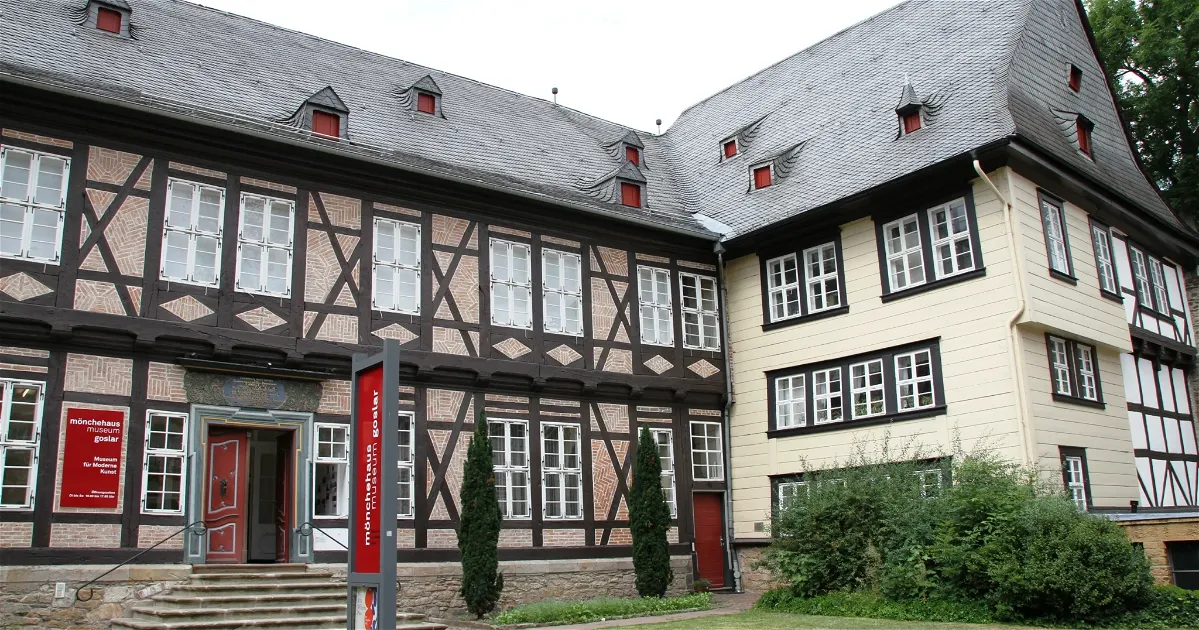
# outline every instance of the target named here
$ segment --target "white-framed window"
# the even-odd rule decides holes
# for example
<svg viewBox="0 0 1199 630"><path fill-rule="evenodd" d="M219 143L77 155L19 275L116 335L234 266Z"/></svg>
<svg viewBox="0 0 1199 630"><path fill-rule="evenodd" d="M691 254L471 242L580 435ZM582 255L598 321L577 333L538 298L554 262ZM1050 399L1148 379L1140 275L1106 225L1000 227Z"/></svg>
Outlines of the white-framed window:
<svg viewBox="0 0 1199 630"><path fill-rule="evenodd" d="M814 371L812 375L814 424L818 425L841 421L843 416L842 384L841 367Z"/></svg>
<svg viewBox="0 0 1199 630"><path fill-rule="evenodd" d="M1165 284L1162 263L1158 260L1150 257L1149 261L1150 277L1154 295L1154 307L1159 313L1166 314L1170 313L1167 289Z"/></svg>
<svg viewBox="0 0 1199 630"><path fill-rule="evenodd" d="M804 250L803 254L806 274L805 278L808 312L813 313L835 308L841 304L835 243L829 243Z"/></svg>
<svg viewBox="0 0 1199 630"><path fill-rule="evenodd" d="M578 336L582 334L582 310L583 298L581 280L581 258L578 254L546 249L542 251L543 283L544 331Z"/></svg>
<svg viewBox="0 0 1199 630"><path fill-rule="evenodd" d="M681 307L683 321L684 347L694 349L719 350L720 344L718 329L719 310L717 296L717 284L715 278L687 273L680 273Z"/></svg>
<svg viewBox="0 0 1199 630"><path fill-rule="evenodd" d="M929 498L937 495L942 487L942 470L939 468L919 470L913 474L918 478L920 487L920 493L922 498Z"/></svg>
<svg viewBox="0 0 1199 630"><path fill-rule="evenodd" d="M1119 295L1119 287L1112 255L1111 239L1109 230L1101 225L1091 225L1093 245L1096 259L1097 273L1101 290L1115 295Z"/></svg>
<svg viewBox="0 0 1199 630"><path fill-rule="evenodd" d="M641 341L646 344L668 346L673 345L672 309L670 285L670 272L665 269L643 266L638 266L640 320L641 324Z"/></svg>
<svg viewBox="0 0 1199 630"><path fill-rule="evenodd" d="M723 462L721 424L713 422L692 421L690 425L692 447L693 479L703 481L719 481L723 479Z"/></svg>
<svg viewBox="0 0 1199 630"><path fill-rule="evenodd" d="M314 517L346 517L349 513L349 461L350 425L315 423L314 428L315 448L313 484Z"/></svg>
<svg viewBox="0 0 1199 630"><path fill-rule="evenodd" d="M659 461L661 465L661 481L663 496L669 507L671 518L677 518L677 506L673 444L673 438L671 429L654 428L650 430L658 449Z"/></svg>
<svg viewBox="0 0 1199 630"><path fill-rule="evenodd" d="M182 492L185 485L188 414L184 413L147 410L143 467L142 512L150 514L183 514Z"/></svg>
<svg viewBox="0 0 1199 630"><path fill-rule="evenodd" d="M975 265L972 249L972 240L965 199L960 198L945 204L931 208L928 212L932 248L935 265L935 274L937 278L948 277L974 269Z"/></svg>
<svg viewBox="0 0 1199 630"><path fill-rule="evenodd" d="M1054 395L1094 402L1101 402L1101 390L1098 378L1097 349L1092 345L1053 336L1047 336L1047 348L1051 370L1051 377Z"/></svg>
<svg viewBox="0 0 1199 630"><path fill-rule="evenodd" d="M1050 267L1051 270L1067 275L1071 275L1071 269L1068 249L1066 243L1064 218L1061 206L1042 198L1041 203L1042 219Z"/></svg>
<svg viewBox="0 0 1199 630"><path fill-rule="evenodd" d="M526 421L513 420L489 419L489 434L492 447L496 494L501 510L502 517L508 519L521 519L530 518L528 442L528 425Z"/></svg>
<svg viewBox="0 0 1199 630"><path fill-rule="evenodd" d="M897 399L900 412L908 411L932 407L936 404L933 387L933 374L930 350L921 350L914 352L895 355Z"/></svg>
<svg viewBox="0 0 1199 630"><path fill-rule="evenodd" d="M294 202L287 200L246 193L242 193L239 223L236 289L240 291L283 297L290 297L293 244Z"/></svg>
<svg viewBox="0 0 1199 630"><path fill-rule="evenodd" d="M777 484L777 494L778 506L780 510L784 510L790 507L802 492L806 497L810 491L807 482L801 481L792 481L790 482L781 482Z"/></svg>
<svg viewBox="0 0 1199 630"><path fill-rule="evenodd" d="M225 201L225 192L223 188L172 178L168 182L167 205L164 227L162 261L160 277L164 280L214 287L219 285L221 248L223 232L223 212Z"/></svg>
<svg viewBox="0 0 1199 630"><path fill-rule="evenodd" d="M852 416L855 419L881 415L885 413L883 373L883 362L881 358L854 364L850 366L851 386L851 395L853 407Z"/></svg>
<svg viewBox="0 0 1199 630"><path fill-rule="evenodd" d="M911 215L886 224L883 228L884 241L890 290L896 291L923 284L926 280L918 219L917 215Z"/></svg>
<svg viewBox="0 0 1199 630"><path fill-rule="evenodd" d="M1071 371L1069 363L1069 355L1066 341L1062 339L1051 337L1049 341L1050 360L1052 367L1054 386L1054 392L1060 394L1068 396L1074 395L1072 384Z"/></svg>
<svg viewBox="0 0 1199 630"><path fill-rule="evenodd" d="M0 509L10 509L25 510L32 509L36 490L36 476L44 398L45 383L10 379L0 379Z"/></svg>
<svg viewBox="0 0 1199 630"><path fill-rule="evenodd" d="M1071 500L1083 511L1087 511L1086 480L1082 458L1077 456L1064 456L1062 460L1064 481Z"/></svg>
<svg viewBox="0 0 1199 630"><path fill-rule="evenodd" d="M1147 259L1144 253L1140 250L1134 247L1130 247L1129 250L1134 281L1137 297L1139 304L1153 309L1153 291L1149 277L1149 273Z"/></svg>
<svg viewBox="0 0 1199 630"><path fill-rule="evenodd" d="M374 221L373 268L373 309L410 314L420 314L421 240L421 227L417 224L376 217Z"/></svg>
<svg viewBox="0 0 1199 630"><path fill-rule="evenodd" d="M414 450L415 446L414 433L415 416L410 412L400 412L398 420L397 438L398 442L397 457L397 499L396 504L397 518L410 518L414 516Z"/></svg>
<svg viewBox="0 0 1199 630"><path fill-rule="evenodd" d="M806 426L806 398L805 377L804 373L790 376L780 377L775 380L776 428L785 428Z"/></svg>
<svg viewBox="0 0 1199 630"><path fill-rule="evenodd" d="M770 307L770 321L779 321L796 317L801 314L798 264L796 254L788 254L767 261L768 292Z"/></svg>
<svg viewBox="0 0 1199 630"><path fill-rule="evenodd" d="M492 299L491 318L494 325L527 329L532 327L530 247L528 244L492 239L490 247L490 255L491 295Z"/></svg>
<svg viewBox="0 0 1199 630"><path fill-rule="evenodd" d="M64 220L70 164L70 158L8 146L0 147L0 256L4 257L56 264L60 261L62 228Z"/></svg>
<svg viewBox="0 0 1199 630"><path fill-rule="evenodd" d="M1081 397L1088 400L1098 400L1098 396L1096 384L1096 370L1092 348L1086 345L1076 344L1075 349L1076 366L1078 375L1078 390Z"/></svg>
<svg viewBox="0 0 1199 630"><path fill-rule="evenodd" d="M582 519L582 472L580 442L580 429L578 425L559 423L545 423L541 425L542 439L542 448L543 510L545 519Z"/></svg>

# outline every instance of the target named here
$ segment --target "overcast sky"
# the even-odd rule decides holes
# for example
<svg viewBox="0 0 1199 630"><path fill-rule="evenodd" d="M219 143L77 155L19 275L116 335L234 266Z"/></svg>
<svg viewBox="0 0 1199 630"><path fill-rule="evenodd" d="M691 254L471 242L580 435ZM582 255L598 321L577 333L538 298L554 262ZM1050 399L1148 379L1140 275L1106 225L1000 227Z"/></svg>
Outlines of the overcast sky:
<svg viewBox="0 0 1199 630"><path fill-rule="evenodd" d="M597 3L572 0L229 0L198 0L203 4L549 100L552 87L559 87L559 103L641 130L654 131L655 118L663 119L663 131L688 106L855 23L896 4L900 0L767 0L710 2L679 0L606 0Z"/></svg>

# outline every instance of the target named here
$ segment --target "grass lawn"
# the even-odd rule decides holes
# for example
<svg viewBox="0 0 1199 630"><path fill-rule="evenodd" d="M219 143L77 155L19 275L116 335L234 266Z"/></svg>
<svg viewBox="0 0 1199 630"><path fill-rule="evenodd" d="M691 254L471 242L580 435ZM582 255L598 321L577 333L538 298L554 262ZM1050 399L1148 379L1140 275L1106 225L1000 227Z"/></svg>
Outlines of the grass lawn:
<svg viewBox="0 0 1199 630"><path fill-rule="evenodd" d="M813 616L754 611L730 615L709 616L683 621L634 626L638 630L783 630L796 629L819 630L1013 630L1037 630L1029 626L1017 626L993 624L985 625L957 623L915 622L857 618Z"/></svg>

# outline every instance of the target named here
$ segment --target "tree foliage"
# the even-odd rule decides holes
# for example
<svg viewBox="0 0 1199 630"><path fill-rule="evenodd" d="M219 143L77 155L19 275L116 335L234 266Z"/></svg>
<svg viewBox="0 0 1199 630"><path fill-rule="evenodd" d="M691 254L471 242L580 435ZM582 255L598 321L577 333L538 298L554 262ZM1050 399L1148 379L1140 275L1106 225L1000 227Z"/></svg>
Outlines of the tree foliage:
<svg viewBox="0 0 1199 630"><path fill-rule="evenodd" d="M662 493L661 478L661 462L659 458L657 445L648 428L643 426L640 432L633 482L630 492L630 525L633 542L633 559L637 590L640 596L663 597L673 579L673 573L670 563L669 548L666 535L671 523L669 508Z"/></svg>
<svg viewBox="0 0 1199 630"><path fill-rule="evenodd" d="M1103 61L1113 82L1113 89L1146 169L1161 189L1166 200L1177 212L1193 224L1199 221L1199 3L1194 0L1087 0L1088 14Z"/></svg>
<svg viewBox="0 0 1199 630"><path fill-rule="evenodd" d="M501 521L501 515L495 491L495 479L487 419L484 414L480 412L468 451L463 473L463 482L461 492L462 509L458 537L462 568L462 595L470 612L481 618L495 608L503 588L503 578L498 569L498 544Z"/></svg>

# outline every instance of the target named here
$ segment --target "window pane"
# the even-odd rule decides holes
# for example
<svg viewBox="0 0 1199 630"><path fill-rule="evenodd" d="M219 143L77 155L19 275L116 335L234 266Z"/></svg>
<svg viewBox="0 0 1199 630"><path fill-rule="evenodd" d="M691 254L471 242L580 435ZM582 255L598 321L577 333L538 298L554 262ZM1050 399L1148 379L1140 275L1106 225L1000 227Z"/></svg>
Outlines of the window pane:
<svg viewBox="0 0 1199 630"><path fill-rule="evenodd" d="M196 228L201 231L214 234L219 233L219 220L221 208L221 192L215 189L204 187L200 189L200 197L197 214Z"/></svg>
<svg viewBox="0 0 1199 630"><path fill-rule="evenodd" d="M264 232L265 207L266 203L264 199L253 197L245 197L243 202L242 232L241 237L246 240L258 242L262 240Z"/></svg>
<svg viewBox="0 0 1199 630"><path fill-rule="evenodd" d="M166 224L172 227L191 228L191 216L194 192L194 186L183 182L172 182L170 188L169 208L166 217Z"/></svg>
<svg viewBox="0 0 1199 630"><path fill-rule="evenodd" d="M42 155L39 159L39 173L35 198L35 203L54 206L60 206L62 201L62 194L65 178L65 160Z"/></svg>
<svg viewBox="0 0 1199 630"><path fill-rule="evenodd" d="M5 152L3 177L0 183L0 190L5 198L25 201L29 195L30 172L32 161L32 154L9 149Z"/></svg>
<svg viewBox="0 0 1199 630"><path fill-rule="evenodd" d="M395 244L395 227L393 223L389 221L378 221L376 228L376 259L382 262L394 263L396 259Z"/></svg>

